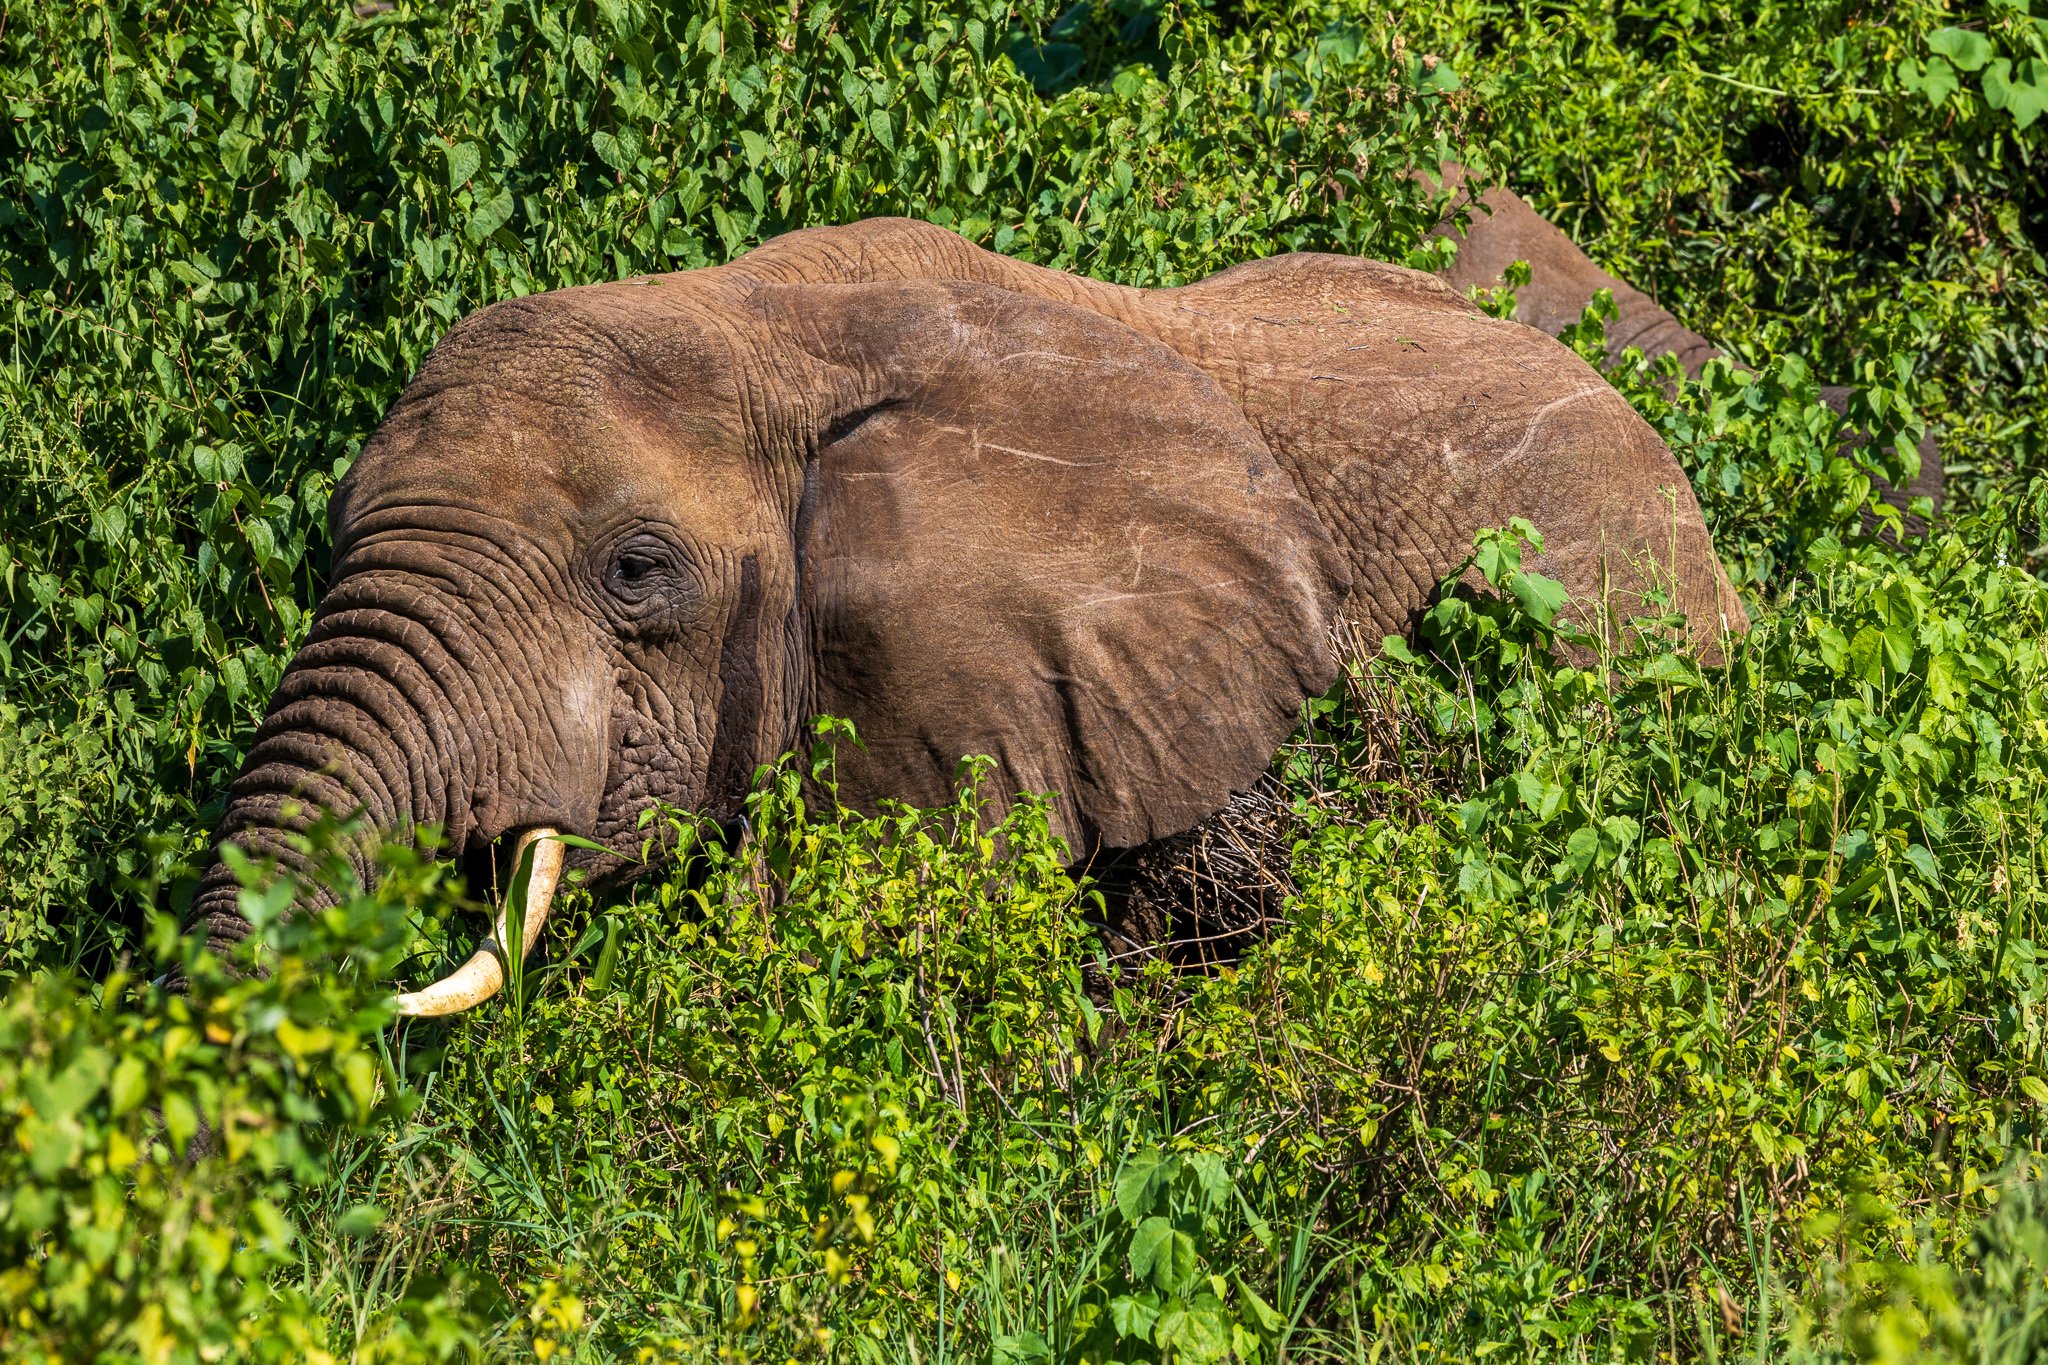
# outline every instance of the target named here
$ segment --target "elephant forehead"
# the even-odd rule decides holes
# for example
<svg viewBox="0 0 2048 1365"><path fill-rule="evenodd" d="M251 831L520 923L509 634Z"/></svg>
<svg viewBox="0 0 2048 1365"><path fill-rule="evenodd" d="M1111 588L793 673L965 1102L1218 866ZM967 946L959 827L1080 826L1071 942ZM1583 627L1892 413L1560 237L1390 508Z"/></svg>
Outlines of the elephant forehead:
<svg viewBox="0 0 2048 1365"><path fill-rule="evenodd" d="M357 512L399 499L477 499L514 516L601 518L646 502L734 504L761 493L766 474L746 458L749 419L741 401L741 368L732 342L685 290L658 293L631 284L566 290L496 304L460 322L440 343L362 452L337 512Z"/></svg>
<svg viewBox="0 0 2048 1365"><path fill-rule="evenodd" d="M480 379L548 401L565 401L606 389L626 395L665 391L706 402L735 398L735 339L722 321L731 310L723 287L706 272L701 276L676 276L556 290L492 304L462 319L445 335L423 365L409 393Z"/></svg>
<svg viewBox="0 0 2048 1365"><path fill-rule="evenodd" d="M658 280L562 289L494 304L463 319L437 344L386 420L394 435L412 424L445 433L467 427L536 435L564 448L583 446L598 450L630 445L637 434L662 447L679 441L733 447L746 422L742 401L743 348L701 288L664 288Z"/></svg>
<svg viewBox="0 0 2048 1365"><path fill-rule="evenodd" d="M527 526L577 530L637 513L691 519L693 510L729 521L764 498L769 471L745 457L741 422L727 414L653 404L601 390L570 401L542 402L481 382L446 386L395 411L364 447L333 508L337 525L385 509L414 505L461 505Z"/></svg>

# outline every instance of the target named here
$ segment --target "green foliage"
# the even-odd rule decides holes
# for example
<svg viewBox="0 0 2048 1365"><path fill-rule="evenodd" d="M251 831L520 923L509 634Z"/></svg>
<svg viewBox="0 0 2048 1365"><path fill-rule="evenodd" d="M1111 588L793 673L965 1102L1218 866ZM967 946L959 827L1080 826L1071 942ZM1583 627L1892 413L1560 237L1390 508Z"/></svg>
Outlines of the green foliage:
<svg viewBox="0 0 2048 1365"><path fill-rule="evenodd" d="M524 3L0 4L0 829L0 1354L12 1359L1218 1360L1488 1358L2020 1359L2036 1351L2042 1247L2044 768L2043 401L2042 15L2024 3L1867 7L1466 0L1372 12L1318 0L1218 4ZM1195 980L1099 955L1095 900L1029 800L983 832L973 768L951 807L856 816L831 800L829 748L764 773L739 850L679 814L649 828L652 879L612 903L572 895L507 998L457 1020L392 1025L385 991L464 952L446 874L400 851L368 896L322 859L340 908L289 921L255 868L244 904L259 927L235 977L150 919L181 903L222 787L318 596L326 495L428 347L464 311L535 289L713 263L794 226L904 212L1035 262L1161 285L1290 248L1440 261L1428 195L1405 173L1450 155L1511 179L1599 256L1754 366L1700 377L1626 363L1610 376L1681 457L1756 624L1707 665L1656 619L1615 640L1542 574L1540 526L1488 531L1415 640L1355 664L1277 764L1290 829L1263 857L1293 885L1284 923L1236 964ZM1900 480L1923 422L1936 431L1962 504L1929 539L1892 546L1863 529L1873 476ZM1855 380L1850 455L1815 382ZM184 974L182 995L134 980L137 953ZM1566 341L1599 356L1607 300Z"/></svg>
<svg viewBox="0 0 2048 1365"><path fill-rule="evenodd" d="M1794 1308L1798 1314L1786 1359L1799 1364L1851 1360L1932 1365L1966 1361L2003 1365L2039 1359L2048 1342L2048 1313L2044 1313L2044 1285L2048 1285L2048 1221L2043 1218L2043 1187L2037 1183L2017 1183L2017 1177L2040 1172L2013 1170L2016 1180L1973 1233L1952 1268L1925 1245L1914 1261L1883 1260L1847 1265L1824 1261L1815 1291ZM1824 1218L1814 1232L1826 1238L1858 1213L1854 1204L1847 1213Z"/></svg>
<svg viewBox="0 0 2048 1365"><path fill-rule="evenodd" d="M1937 110L1962 88L1962 74L1979 73L1984 106L2007 113L2021 132L2048 110L2048 22L2029 14L2029 5L2023 1L1996 5L1990 14L1990 33L1950 25L1925 36L1931 54L1924 62L1910 56L1901 59L1896 73L1901 85L1924 96Z"/></svg>
<svg viewBox="0 0 2048 1365"><path fill-rule="evenodd" d="M1290 1323L1232 1268L1228 1218L1242 1209L1250 1211L1225 1159L1213 1152L1192 1151L1180 1156L1146 1146L1132 1155L1118 1172L1114 1183L1115 1211L1123 1225L1111 1247L1122 1241L1124 1277L1105 1286L1107 1305L1085 1304L1075 1315L1076 1326L1085 1330L1092 1322L1097 1340L1084 1345L1083 1354L1097 1358L1142 1358L1147 1344L1157 1349L1160 1359L1200 1361L1267 1360ZM1254 1212L1248 1230L1269 1250L1275 1234Z"/></svg>
<svg viewBox="0 0 2048 1365"><path fill-rule="evenodd" d="M1773 598L1799 577L1808 546L1836 539L1863 516L1896 537L1903 523L1901 510L1873 496L1874 479L1905 487L1920 471L1918 444L1926 425L1917 408L1926 396L1910 355L1869 356L1859 363L1847 414L1839 414L1823 400L1807 362L1796 352L1774 357L1753 373L1722 359L1710 360L1696 382L1681 387L1684 374L1668 356L1653 365L1631 348L1609 375L1685 465L1723 563L1737 585ZM1605 367L1605 327L1618 313L1605 289L1561 338L1590 363ZM1935 510L1922 499L1912 510L1924 518ZM1512 280L1499 304L1511 309Z"/></svg>
<svg viewBox="0 0 2048 1365"><path fill-rule="evenodd" d="M996 1359L1272 1359L1287 1284L1273 1219L1257 1213L1229 1155L1179 1134L1145 1004L1127 989L1110 990L1107 1016L1085 989L1093 939L1081 915L1088 905L1038 802L1026 801L986 829L972 764L952 807L860 817L833 804L831 743L765 774L746 811L755 839L736 851L680 815L649 836L683 852L667 876L627 904L564 926L572 947L504 1008L406 1029L420 1100L390 1137L356 1147L344 1201L384 1208L386 1245L355 1257L434 1255L492 1267L548 1320L529 1339L603 1358L638 1349L661 1359L859 1354L903 1334Z"/></svg>
<svg viewBox="0 0 2048 1365"><path fill-rule="evenodd" d="M1402 9L1410 43L1442 55L1464 75L1486 162L1614 273L1649 291L1689 325L1752 365L1795 351L1822 383L1862 382L1864 361L1904 356L1926 389L1951 487L1967 501L1998 486L2013 494L2048 464L2048 438L2041 426L2048 209L2040 124L2029 117L2045 68L2040 0L1909 0L1895 5L1689 2L1612 5L1581 0L1463 0Z"/></svg>
<svg viewBox="0 0 2048 1365"><path fill-rule="evenodd" d="M428 904L443 892L443 872L409 850L388 849L380 892L352 895L321 915L285 916L294 887L249 869L241 904L256 928L231 964L213 960L165 919L155 927L153 949L187 984L175 994L119 972L90 985L58 970L16 984L0 1007L0 1253L0 1356L17 1361L253 1359L328 1359L325 1324L304 1293L279 1276L300 1264L295 1207L336 1184L336 1145L389 1123L406 1109L377 1030L391 1018L385 982L405 938L406 906ZM441 1284L394 1296L357 1327L364 1345L425 1359L474 1331L460 1297ZM371 1204L335 1208L330 1234L359 1240L376 1232L382 1213Z"/></svg>

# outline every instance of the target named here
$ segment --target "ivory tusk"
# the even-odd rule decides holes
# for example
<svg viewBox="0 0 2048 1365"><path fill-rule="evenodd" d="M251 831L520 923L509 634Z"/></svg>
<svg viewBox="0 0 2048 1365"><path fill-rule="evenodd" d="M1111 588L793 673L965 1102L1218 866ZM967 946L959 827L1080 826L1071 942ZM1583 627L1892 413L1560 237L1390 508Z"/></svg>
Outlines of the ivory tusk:
<svg viewBox="0 0 2048 1365"><path fill-rule="evenodd" d="M505 980L502 945L509 939L509 904L500 908L492 936L486 940L466 963L445 978L420 991L400 994L395 1001L399 1016L422 1017L444 1016L467 1010L498 993ZM544 827L529 830L520 836L514 851L513 866L515 870L531 845L534 850L522 921L521 961L530 952L547 917L562 869L565 848L555 829Z"/></svg>

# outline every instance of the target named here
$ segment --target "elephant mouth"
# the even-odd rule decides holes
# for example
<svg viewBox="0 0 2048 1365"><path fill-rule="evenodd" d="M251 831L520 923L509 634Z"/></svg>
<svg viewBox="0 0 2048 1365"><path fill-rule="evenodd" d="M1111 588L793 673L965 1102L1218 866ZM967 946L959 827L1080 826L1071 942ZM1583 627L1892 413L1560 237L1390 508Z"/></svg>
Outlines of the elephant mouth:
<svg viewBox="0 0 2048 1365"><path fill-rule="evenodd" d="M507 944L517 941L520 962L530 953L548 916L563 869L565 845L558 830L541 825L519 835L512 854L512 874L496 916L493 931L460 968L421 991L400 994L395 1001L398 1014L404 1017L440 1017L465 1011L494 996L504 986L509 962Z"/></svg>

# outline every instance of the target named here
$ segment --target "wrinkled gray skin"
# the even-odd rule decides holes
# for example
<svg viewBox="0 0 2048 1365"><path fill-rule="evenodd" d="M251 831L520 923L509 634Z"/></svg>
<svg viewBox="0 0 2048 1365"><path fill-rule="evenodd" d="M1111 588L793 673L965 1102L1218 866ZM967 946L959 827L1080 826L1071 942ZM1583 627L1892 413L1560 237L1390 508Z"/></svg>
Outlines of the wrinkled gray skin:
<svg viewBox="0 0 2048 1365"><path fill-rule="evenodd" d="M1461 293L1472 287L1500 288L1507 268L1518 260L1531 264L1531 281L1516 293L1515 319L1555 336L1577 322L1600 289L1610 290L1618 313L1606 330L1607 362L1614 365L1630 347L1653 359L1668 354L1676 357L1687 375L1696 379L1710 360L1726 355L1720 347L1685 326L1647 294L1600 268L1565 235L1506 187L1494 187L1475 197L1466 186L1462 167L1446 165L1442 180L1456 192L1437 235L1458 238L1458 256L1440 276ZM1927 434L1919 444L1920 472L1903 490L1879 483L1880 495L1904 511L1916 496L1929 497L1938 508L1944 494L1944 471L1932 434ZM1846 414L1852 390L1842 386L1822 386L1820 397L1838 412ZM1904 529L1916 535L1926 529L1918 517L1908 517ZM1462 230L1456 221L1461 213L1467 218Z"/></svg>
<svg viewBox="0 0 2048 1365"><path fill-rule="evenodd" d="M1705 651L1746 622L1671 455L1614 390L1549 336L1488 317L1432 277L1372 262L1305 254L1249 264L1180 290L1128 290L1014 263L925 224L882 220L790 234L725 267L538 295L488 307L451 329L365 448L333 501L331 584L231 792L218 837L295 865L289 837L313 808L367 817L356 866L367 877L374 833L433 823L461 855L540 825L591 837L614 852L570 854L600 883L632 874L642 812L656 802L733 820L756 767L794 745L815 713L851 717L867 748L842 757L841 794L853 804L944 801L963 753L996 758L995 792L1055 791L1054 828L1081 857L1184 831L1254 784L1308 698L1335 678L1333 634L1407 631L1480 529L1526 515L1550 537L1540 567L1571 589L1586 613L1630 614L1651 581L1671 581ZM218 862L205 874L191 918L219 945L244 933L230 875Z"/></svg>

